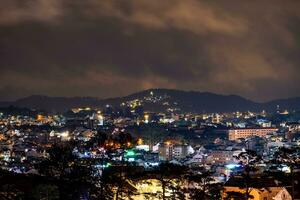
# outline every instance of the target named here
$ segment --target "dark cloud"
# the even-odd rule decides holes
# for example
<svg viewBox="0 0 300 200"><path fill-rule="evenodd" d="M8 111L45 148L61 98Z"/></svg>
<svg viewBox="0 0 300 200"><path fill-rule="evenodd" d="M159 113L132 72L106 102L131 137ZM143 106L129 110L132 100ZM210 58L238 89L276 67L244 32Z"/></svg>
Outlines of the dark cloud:
<svg viewBox="0 0 300 200"><path fill-rule="evenodd" d="M0 0L0 99L5 100L33 94L44 94L56 96L88 96L109 97L123 95L140 90L154 87L173 88L191 90L208 91L227 94L237 94L257 100L265 100L295 96L299 96L300 87L298 75L300 71L299 48L300 41L299 30L300 14L297 9L300 5L299 1L252 1L247 3L235 0L223 2L219 1L179 0L154 1L142 0L137 1L63 0L31 0L27 1L17 0Z"/></svg>

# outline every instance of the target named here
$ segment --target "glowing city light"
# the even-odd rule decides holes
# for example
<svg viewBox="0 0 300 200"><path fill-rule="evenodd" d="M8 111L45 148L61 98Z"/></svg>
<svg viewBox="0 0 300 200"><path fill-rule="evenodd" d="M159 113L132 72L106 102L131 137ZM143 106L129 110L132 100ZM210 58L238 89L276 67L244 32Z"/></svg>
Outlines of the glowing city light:
<svg viewBox="0 0 300 200"><path fill-rule="evenodd" d="M228 169L232 170L233 169L240 167L240 165L238 164L227 164L225 167Z"/></svg>
<svg viewBox="0 0 300 200"><path fill-rule="evenodd" d="M145 123L149 123L149 116L150 115L146 114L144 116L144 121Z"/></svg>
<svg viewBox="0 0 300 200"><path fill-rule="evenodd" d="M69 133L70 132L66 131L61 133L61 137L65 137L63 138L69 137Z"/></svg>
<svg viewBox="0 0 300 200"><path fill-rule="evenodd" d="M137 142L138 145L142 145L144 141L143 140L142 138L139 138Z"/></svg>
<svg viewBox="0 0 300 200"><path fill-rule="evenodd" d="M132 150L127 150L125 154L125 157L134 156L135 156L135 152Z"/></svg>

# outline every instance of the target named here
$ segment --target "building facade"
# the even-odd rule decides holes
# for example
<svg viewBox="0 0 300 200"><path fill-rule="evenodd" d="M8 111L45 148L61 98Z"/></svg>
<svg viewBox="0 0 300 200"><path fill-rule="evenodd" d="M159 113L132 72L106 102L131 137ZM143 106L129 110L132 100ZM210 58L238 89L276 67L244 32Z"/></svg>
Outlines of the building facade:
<svg viewBox="0 0 300 200"><path fill-rule="evenodd" d="M229 129L228 132L228 136L229 140L235 140L243 138L254 137L252 136L265 137L267 134L272 133L278 131L278 129L276 128L239 128L237 129Z"/></svg>

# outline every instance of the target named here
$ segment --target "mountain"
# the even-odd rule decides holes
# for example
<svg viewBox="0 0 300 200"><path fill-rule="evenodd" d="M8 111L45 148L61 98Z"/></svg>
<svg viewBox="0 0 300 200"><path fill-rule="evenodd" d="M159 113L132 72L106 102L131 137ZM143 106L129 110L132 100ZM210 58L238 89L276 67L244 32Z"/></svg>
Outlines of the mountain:
<svg viewBox="0 0 300 200"><path fill-rule="evenodd" d="M273 110L279 106L279 109L284 110L282 109L291 110L295 110L299 111L300 109L300 97L296 97L292 98L284 99L279 99L267 102L262 104L262 107L266 109L267 110Z"/></svg>
<svg viewBox="0 0 300 200"><path fill-rule="evenodd" d="M176 110L186 112L194 112L198 113L207 112L220 112L241 111L245 111L249 110L254 111L260 111L264 109L269 111L277 109L276 108L278 104L281 109L300 110L300 97L298 97L287 99L280 99L262 103L258 103L236 95L223 95L206 92L186 91L167 89L151 89L135 93L124 97L104 99L100 99L92 97L52 97L35 95L20 99L13 102L0 102L0 107L9 106L14 106L45 110L52 112L62 112L77 107L85 107L102 108L106 106L107 104L115 106L121 105L122 103L128 105L136 103L141 103L146 111L155 111Z"/></svg>
<svg viewBox="0 0 300 200"><path fill-rule="evenodd" d="M10 102L10 106L11 105L19 107L23 107L48 111L53 112L60 112L68 110L77 107L98 107L99 105L100 100L98 98L88 97L53 97L37 95L32 95L34 96L31 96L19 99L14 102ZM7 105L7 101L5 104ZM0 105L1 107L1 102Z"/></svg>

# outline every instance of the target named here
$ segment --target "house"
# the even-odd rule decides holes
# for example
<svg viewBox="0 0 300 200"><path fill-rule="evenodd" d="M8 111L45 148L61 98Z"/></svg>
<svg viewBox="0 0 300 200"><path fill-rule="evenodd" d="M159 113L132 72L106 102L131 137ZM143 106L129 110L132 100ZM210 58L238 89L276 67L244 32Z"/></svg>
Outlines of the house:
<svg viewBox="0 0 300 200"><path fill-rule="evenodd" d="M255 177L254 179L249 182L249 190L248 188L249 193L252 197L252 200L292 200L291 194L288 191L285 186L278 184L274 179L270 178ZM245 195L246 191L245 185L246 185L244 180L242 177L236 176L238 177L231 177L226 183L223 190L222 197L223 200L233 200L240 199L241 195Z"/></svg>

